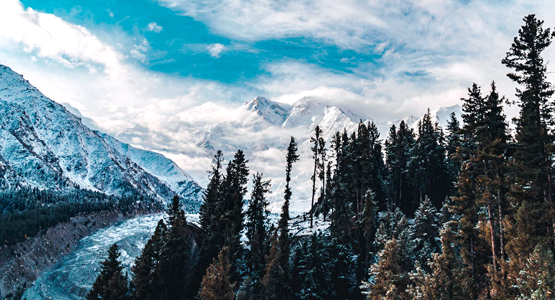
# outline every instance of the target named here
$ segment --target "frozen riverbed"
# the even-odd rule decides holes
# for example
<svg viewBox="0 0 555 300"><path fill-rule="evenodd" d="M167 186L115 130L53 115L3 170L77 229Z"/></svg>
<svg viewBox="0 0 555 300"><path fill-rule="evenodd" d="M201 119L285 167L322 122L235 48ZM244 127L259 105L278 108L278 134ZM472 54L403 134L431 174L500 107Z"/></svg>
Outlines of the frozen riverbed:
<svg viewBox="0 0 555 300"><path fill-rule="evenodd" d="M164 217L164 213L134 218L101 230L81 240L77 248L59 261L50 269L42 274L24 294L24 298L31 300L56 299L63 300L83 299L86 293L90 289L100 270L100 262L106 259L108 248L115 243L121 248L121 260L128 274L134 260L141 252L144 246L154 231L159 220ZM295 236L308 235L318 231L325 231L330 224L315 217L314 229L309 229L309 220L299 216L289 221L291 232ZM198 214L187 214L187 222L198 223ZM277 222L278 214L270 214L270 222Z"/></svg>
<svg viewBox="0 0 555 300"><path fill-rule="evenodd" d="M128 272L135 258L139 255L142 249L152 234L158 222L165 215L157 214L134 218L101 230L89 236L82 239L76 249L58 262L49 270L42 274L24 294L24 298L31 299L83 299L85 294L91 287L100 269L100 262L107 258L107 249L116 242L121 249L122 261ZM188 221L196 221L193 216L189 216Z"/></svg>

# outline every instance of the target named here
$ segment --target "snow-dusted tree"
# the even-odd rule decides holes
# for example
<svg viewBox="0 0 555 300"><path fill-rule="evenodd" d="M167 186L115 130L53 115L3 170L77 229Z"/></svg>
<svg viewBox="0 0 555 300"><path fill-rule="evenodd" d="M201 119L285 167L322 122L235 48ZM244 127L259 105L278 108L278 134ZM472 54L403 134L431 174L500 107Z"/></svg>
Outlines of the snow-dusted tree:
<svg viewBox="0 0 555 300"><path fill-rule="evenodd" d="M412 244L410 240L410 228L407 219L400 209L396 208L393 212L388 211L384 213L380 220L380 225L376 233L374 244L376 251L382 251L388 242L393 238L395 238L397 246L401 256L399 264L403 270L407 272L413 269L414 263L414 253Z"/></svg>
<svg viewBox="0 0 555 300"><path fill-rule="evenodd" d="M462 300L471 299L471 294L463 288L469 285L463 283L470 279L464 276L462 261L455 251L453 233L450 227L447 227L441 231L441 240L442 248L441 253L436 253L432 255L432 259L429 263L429 271L424 270L417 261L416 270L411 273L412 284L409 289L411 295L413 299L432 300Z"/></svg>
<svg viewBox="0 0 555 300"><path fill-rule="evenodd" d="M403 254L400 251L399 245L396 239L394 237L386 243L384 248L380 253L378 262L371 267L369 272L370 278L368 282L363 282L361 287L363 293L367 295L367 299L378 300L395 300L410 299L407 290L409 281L409 277L407 272L402 269L400 259Z"/></svg>
<svg viewBox="0 0 555 300"><path fill-rule="evenodd" d="M423 267L427 269L428 260L430 259L432 254L438 252L439 248L439 230L440 226L439 221L439 217L436 208L433 206L428 197L425 197L416 211L414 221L410 227L410 241L411 241L416 261Z"/></svg>

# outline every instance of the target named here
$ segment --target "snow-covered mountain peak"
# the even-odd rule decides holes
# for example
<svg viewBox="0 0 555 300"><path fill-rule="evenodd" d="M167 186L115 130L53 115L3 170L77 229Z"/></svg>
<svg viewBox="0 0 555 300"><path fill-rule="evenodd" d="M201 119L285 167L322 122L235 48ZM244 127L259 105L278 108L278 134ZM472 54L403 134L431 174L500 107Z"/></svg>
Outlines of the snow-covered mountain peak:
<svg viewBox="0 0 555 300"><path fill-rule="evenodd" d="M238 109L242 110L254 112L260 116L265 120L271 124L276 126L280 126L284 122L288 115L288 110L281 105L264 97L260 96L256 96L252 101L247 101Z"/></svg>

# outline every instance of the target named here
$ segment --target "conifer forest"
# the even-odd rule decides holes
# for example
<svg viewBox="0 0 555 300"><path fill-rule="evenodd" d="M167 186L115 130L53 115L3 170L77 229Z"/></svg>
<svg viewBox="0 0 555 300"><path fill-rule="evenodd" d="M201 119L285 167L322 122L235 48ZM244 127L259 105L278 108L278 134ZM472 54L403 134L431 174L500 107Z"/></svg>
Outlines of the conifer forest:
<svg viewBox="0 0 555 300"><path fill-rule="evenodd" d="M404 121L381 133L373 122L360 122L354 132L338 131L329 142L324 139L321 128L316 127L310 140L312 161L310 210L301 216L290 216L290 203L296 196L291 187L298 183L291 176L299 157L297 140L291 136L286 152L284 197L280 213L273 222L269 215L267 198L272 183L249 166L249 159L241 149L232 157L225 157L220 150L215 153L209 171L209 182L204 192L198 224L189 221L177 196L173 201L129 273L123 271L118 244L112 246L86 299L198 299L207 300L242 299L389 299L555 299L555 175L554 164L555 122L552 84L547 81L548 63L542 55L551 45L555 33L534 15L527 15L504 57L498 57L509 78L518 85L517 91L500 91L493 80L489 86L469 85L467 94L462 96L462 123L453 114L446 128L433 121L429 110L413 129ZM312 230L308 235L294 235L290 229L292 217L303 218ZM504 107L517 107L520 114L513 120L506 119ZM316 220L329 226L316 231ZM0 234L16 240L1 229Z"/></svg>

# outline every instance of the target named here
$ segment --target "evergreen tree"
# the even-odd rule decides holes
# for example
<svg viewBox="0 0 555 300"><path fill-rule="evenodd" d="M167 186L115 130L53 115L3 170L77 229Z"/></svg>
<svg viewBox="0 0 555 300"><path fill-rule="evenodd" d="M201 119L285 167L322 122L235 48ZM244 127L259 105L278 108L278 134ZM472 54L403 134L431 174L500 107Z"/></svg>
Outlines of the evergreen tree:
<svg viewBox="0 0 555 300"><path fill-rule="evenodd" d="M218 207L218 202L221 198L221 192L222 176L221 172L223 159L223 153L218 149L213 159L211 169L209 172L209 182L204 194L204 201L200 208L199 217L201 227L210 234L215 234L212 232L217 221L216 222L217 215L216 211Z"/></svg>
<svg viewBox="0 0 555 300"><path fill-rule="evenodd" d="M128 286L127 277L123 272L123 267L120 261L118 260L121 254L118 246L115 244L110 247L108 251L108 258L101 263L101 271L94 283L91 290L87 293L86 298L88 300L94 299L113 300L121 300L128 299Z"/></svg>
<svg viewBox="0 0 555 300"><path fill-rule="evenodd" d="M412 150L415 143L415 139L413 131L407 125L403 120L401 122L397 131L394 125L391 127L389 136L385 143L386 147L386 161L389 172L389 178L390 196L393 202L391 207L399 207L406 214L413 214L416 199L413 198L412 188L413 184L409 172L409 163L411 160Z"/></svg>
<svg viewBox="0 0 555 300"><path fill-rule="evenodd" d="M133 276L131 284L132 288L132 298L137 300L156 299L156 292L152 284L152 278L156 271L160 258L160 251L162 247L167 229L167 228L162 218L159 222L152 237L150 238L142 252L136 259L132 270Z"/></svg>
<svg viewBox="0 0 555 300"><path fill-rule="evenodd" d="M452 204L450 211L454 218L453 227L457 234L455 241L456 246L460 249L459 252L463 266L462 272L465 278L469 278L472 280L463 282L470 285L462 288L466 290L475 291L472 295L472 300L477 297L476 253L477 233L475 228L478 221L478 217L476 209L476 185L471 173L469 163L463 163L457 184L458 195L452 198Z"/></svg>
<svg viewBox="0 0 555 300"><path fill-rule="evenodd" d="M315 134L310 141L312 144L311 150L312 150L314 162L314 168L312 178L311 176L312 182L312 196L310 214L310 228L314 227L313 226L314 206L315 195L316 191L316 181L317 179L323 171L323 162L320 155L321 145L326 145L321 136L322 132L319 126L316 126L315 130Z"/></svg>
<svg viewBox="0 0 555 300"><path fill-rule="evenodd" d="M394 212L385 212L380 219L380 225L376 233L374 242L374 246L377 251L382 251L390 240L394 238L396 240L397 248L399 249L401 257L398 262L400 267L407 272L411 270L414 265L414 252L410 238L410 228L407 219L398 207Z"/></svg>
<svg viewBox="0 0 555 300"><path fill-rule="evenodd" d="M445 164L445 150L443 146L443 135L441 129L438 124L432 122L430 110L429 110L418 124L418 136L412 152L411 169L411 173L414 178L414 191L419 202L423 201L424 197L428 196L433 204L439 209L450 188L449 178Z"/></svg>
<svg viewBox="0 0 555 300"><path fill-rule="evenodd" d="M267 222L268 212L267 207L268 203L264 196L271 191L270 181L263 181L261 173L256 173L253 177L253 189L246 213L247 218L246 229L247 245L251 248L247 253L247 266L253 286L254 298L258 297L260 289L259 285L263 275L265 264L265 260L267 240Z"/></svg>
<svg viewBox="0 0 555 300"><path fill-rule="evenodd" d="M214 258L213 262L208 268L202 282L199 296L201 300L233 300L235 297L233 290L233 286L230 281L230 263L228 257L228 250L225 246L220 252L217 258Z"/></svg>
<svg viewBox="0 0 555 300"><path fill-rule="evenodd" d="M458 175L461 167L462 159L460 154L460 150L462 143L461 131L460 124L454 112L452 112L446 129L449 134L447 138L447 146L446 144L448 166L452 181L455 182Z"/></svg>
<svg viewBox="0 0 555 300"><path fill-rule="evenodd" d="M555 293L555 271L553 267L555 263L552 250L548 247L542 245L538 245L532 254L527 260L524 268L521 272L521 276L518 281L518 283L520 294L518 298L520 300L543 299L551 299Z"/></svg>
<svg viewBox="0 0 555 300"><path fill-rule="evenodd" d="M262 299L273 300L289 299L290 291L282 288L281 282L287 283L285 275L285 271L281 263L283 254L278 245L277 235L275 233L271 239L271 248L267 260L265 274L262 280Z"/></svg>
<svg viewBox="0 0 555 300"><path fill-rule="evenodd" d="M223 196L222 202L217 213L220 217L220 221L218 224L218 231L224 234L223 244L219 247L225 246L229 247L229 251L231 266L231 275L233 281L238 281L240 272L240 260L243 256L243 249L240 240L243 227L243 203L247 190L246 186L248 181L249 170L247 166L248 161L245 156L242 150L238 150L234 156L234 158L227 166L225 179L222 184Z"/></svg>
<svg viewBox="0 0 555 300"><path fill-rule="evenodd" d="M554 107L549 99L554 93L551 83L546 82L547 66L542 57L542 52L552 43L552 34L550 28L543 29L543 21L538 20L532 13L524 18L525 23L519 31L519 35L515 37L512 45L502 63L516 72L507 74L510 79L521 85L523 89L517 89L518 104L521 108L519 117L516 121L517 126L516 139L518 143L514 156L514 160L517 168L517 179L522 186L530 186L527 190L528 196L536 201L543 200L547 202L551 201L552 148L553 136L549 128L553 123L552 115Z"/></svg>
<svg viewBox="0 0 555 300"><path fill-rule="evenodd" d="M439 300L465 300L471 298L471 293L463 288L468 285L463 282L470 280L464 276L463 265L453 246L454 237L449 225L441 233L441 253L432 254L432 259L429 264L429 272L425 272L417 262L416 270L411 274L411 279L413 284L409 289L411 295L413 299Z"/></svg>
<svg viewBox="0 0 555 300"><path fill-rule="evenodd" d="M401 255L398 242L395 238L393 238L387 242L384 248L380 253L378 262L370 268L370 273L371 281L363 282L362 286L363 292L367 295L367 299L380 300L397 300L408 299L407 289L409 281L408 274L404 271L400 265L400 259Z"/></svg>
<svg viewBox="0 0 555 300"><path fill-rule="evenodd" d="M193 266L196 259L196 253L191 252L195 241L193 234L188 228L184 212L181 208L178 197L174 199L168 211L169 227L165 236L164 242L159 253L159 260L154 276L153 274L152 285L159 299L185 299L185 298L191 287L193 271Z"/></svg>
<svg viewBox="0 0 555 300"><path fill-rule="evenodd" d="M289 218L289 204L291 199L292 193L290 185L293 163L297 162L299 158L297 144L293 136L291 139L287 149L286 162L286 184L284 196L284 201L280 218L278 222L278 232L279 230L278 245L279 255L276 255L279 259L280 266L284 273L282 283L284 294L283 299L289 299L290 295L289 291L290 283L290 276L289 271L290 267L289 263L290 253L290 241L288 224Z"/></svg>
<svg viewBox="0 0 555 300"><path fill-rule="evenodd" d="M424 201L420 203L419 207L415 213L414 223L410 227L410 239L412 242L415 259L420 265L428 271L427 267L428 261L431 257L433 253L437 253L439 249L438 241L439 237L439 223L437 210L435 208L431 203L428 197L425 197Z"/></svg>

